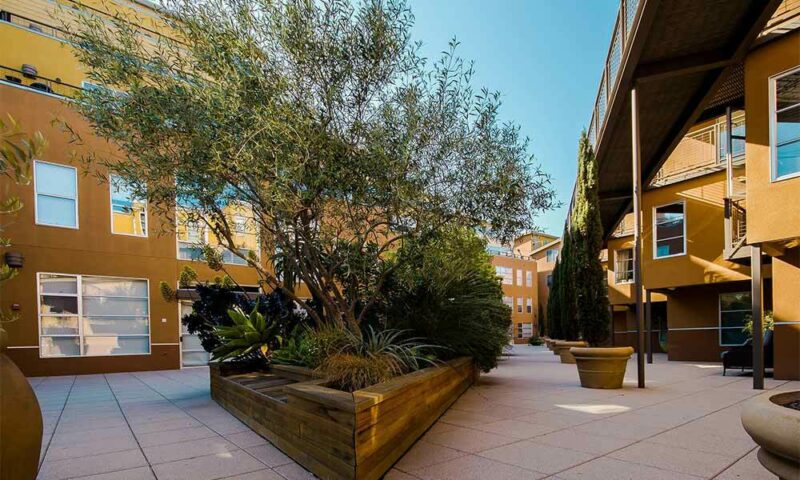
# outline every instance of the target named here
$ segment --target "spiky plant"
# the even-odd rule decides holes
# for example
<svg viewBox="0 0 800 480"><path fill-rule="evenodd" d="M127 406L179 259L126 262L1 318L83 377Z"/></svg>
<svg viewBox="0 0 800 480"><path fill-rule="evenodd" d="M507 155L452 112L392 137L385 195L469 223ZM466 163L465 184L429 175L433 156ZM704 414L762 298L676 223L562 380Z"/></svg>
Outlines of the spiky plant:
<svg viewBox="0 0 800 480"><path fill-rule="evenodd" d="M221 361L228 359L254 357L268 361L274 349L279 348L283 340L280 334L280 325L258 311L258 303L248 315L238 307L228 310L228 314L234 325L229 326L215 326L215 332L222 343L212 351L212 360Z"/></svg>

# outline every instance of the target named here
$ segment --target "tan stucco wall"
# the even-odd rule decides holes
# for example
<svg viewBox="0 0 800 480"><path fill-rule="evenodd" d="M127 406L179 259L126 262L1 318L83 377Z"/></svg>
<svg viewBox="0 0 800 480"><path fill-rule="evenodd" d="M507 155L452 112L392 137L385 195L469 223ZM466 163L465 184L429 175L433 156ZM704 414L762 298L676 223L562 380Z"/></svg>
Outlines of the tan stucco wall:
<svg viewBox="0 0 800 480"><path fill-rule="evenodd" d="M538 334L538 281L537 264L533 261L516 257L510 257L499 255L492 256L492 266L499 266L510 267L514 270L512 285L502 284L503 294L513 298L512 318L513 326L513 335L515 343L523 343L527 342L527 338L521 339L516 338L517 328L517 324L522 323L533 323L533 333ZM526 313L525 303L528 297L532 299L532 313ZM525 286L526 274L529 270L532 274L532 283L531 287ZM523 301L523 309L522 313L517 313L517 302L520 297ZM522 279L522 285L517 285L517 271L523 270Z"/></svg>
<svg viewBox="0 0 800 480"><path fill-rule="evenodd" d="M769 77L800 65L800 30L763 45L748 56L745 63L745 103L747 115L746 143L747 169L747 237L749 243L759 243L800 237L800 203L797 199L800 192L800 177L775 182L771 181L770 138L770 109Z"/></svg>
<svg viewBox="0 0 800 480"><path fill-rule="evenodd" d="M788 251L783 257L773 258L772 274L773 278L773 313L776 324L774 334L774 349L775 367L774 374L776 379L800 380L800 247Z"/></svg>

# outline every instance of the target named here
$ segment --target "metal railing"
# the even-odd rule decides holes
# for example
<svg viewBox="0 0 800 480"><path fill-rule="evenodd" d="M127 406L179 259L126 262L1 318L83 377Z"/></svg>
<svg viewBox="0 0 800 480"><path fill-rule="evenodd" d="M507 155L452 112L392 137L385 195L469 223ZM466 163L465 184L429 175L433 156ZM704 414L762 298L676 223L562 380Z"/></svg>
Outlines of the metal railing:
<svg viewBox="0 0 800 480"><path fill-rule="evenodd" d="M746 242L747 226L747 220L745 204L745 199L732 199L728 198L726 201L726 207L730 220L730 243L729 247L734 253Z"/></svg>
<svg viewBox="0 0 800 480"><path fill-rule="evenodd" d="M3 84L26 88L38 92L69 98L75 98L83 88L78 86L63 82L59 79L52 79L36 75L31 75L20 70L0 65L0 84Z"/></svg>
<svg viewBox="0 0 800 480"><path fill-rule="evenodd" d="M610 99L616 90L624 53L627 49L628 45L629 34L635 23L639 8L640 0L621 0L610 45L602 75L589 127L588 135L591 144L595 146L605 124Z"/></svg>
<svg viewBox="0 0 800 480"><path fill-rule="evenodd" d="M725 116L718 118L714 124L694 131L684 136L676 147L658 171L651 182L651 186L661 186L706 174L725 168L726 148L726 131ZM744 162L744 140L734 138L733 160L737 166ZM733 118L734 133L740 129L744 129L745 117L743 112L739 112Z"/></svg>
<svg viewBox="0 0 800 480"><path fill-rule="evenodd" d="M4 10L0 10L0 22L5 22L23 28L27 29L33 32L49 36L65 42L69 42L69 36L63 29L53 26L23 15Z"/></svg>

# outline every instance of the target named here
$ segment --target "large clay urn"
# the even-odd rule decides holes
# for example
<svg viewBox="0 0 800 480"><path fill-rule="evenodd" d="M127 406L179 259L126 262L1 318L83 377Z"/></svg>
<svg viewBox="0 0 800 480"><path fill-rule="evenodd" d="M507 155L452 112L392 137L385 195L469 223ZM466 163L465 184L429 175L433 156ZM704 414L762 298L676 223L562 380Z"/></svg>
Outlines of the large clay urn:
<svg viewBox="0 0 800 480"><path fill-rule="evenodd" d="M43 426L41 412L38 401L27 379L6 354L7 340L6 332L0 328L0 479L33 480L37 475L42 439Z"/></svg>
<svg viewBox="0 0 800 480"><path fill-rule="evenodd" d="M604 389L617 389L622 387L627 363L634 351L632 347L590 348L574 347L569 350L575 360L580 378L581 386L585 388Z"/></svg>
<svg viewBox="0 0 800 480"><path fill-rule="evenodd" d="M574 364L576 363L574 358L570 352L570 348L575 347L585 347L589 345L584 341L556 341L554 344L554 354L559 355L561 363L570 364Z"/></svg>
<svg viewBox="0 0 800 480"><path fill-rule="evenodd" d="M763 466L782 480L795 480L800 478L800 411L786 406L791 403L800 402L800 391L778 393L769 392L750 399L744 404L741 415L742 424L746 431L760 447L757 455L758 459Z"/></svg>

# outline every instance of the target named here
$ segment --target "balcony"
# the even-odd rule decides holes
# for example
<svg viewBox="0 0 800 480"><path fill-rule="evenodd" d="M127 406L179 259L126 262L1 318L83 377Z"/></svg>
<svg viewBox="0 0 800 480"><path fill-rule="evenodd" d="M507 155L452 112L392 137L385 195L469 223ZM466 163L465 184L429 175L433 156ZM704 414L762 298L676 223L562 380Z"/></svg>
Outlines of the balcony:
<svg viewBox="0 0 800 480"><path fill-rule="evenodd" d="M36 73L25 66L21 69L17 69L2 65L0 65L0 85L6 85L14 87L26 89L39 93L65 98L75 98L83 88L78 86L63 82L59 78L53 79L41 76Z"/></svg>

